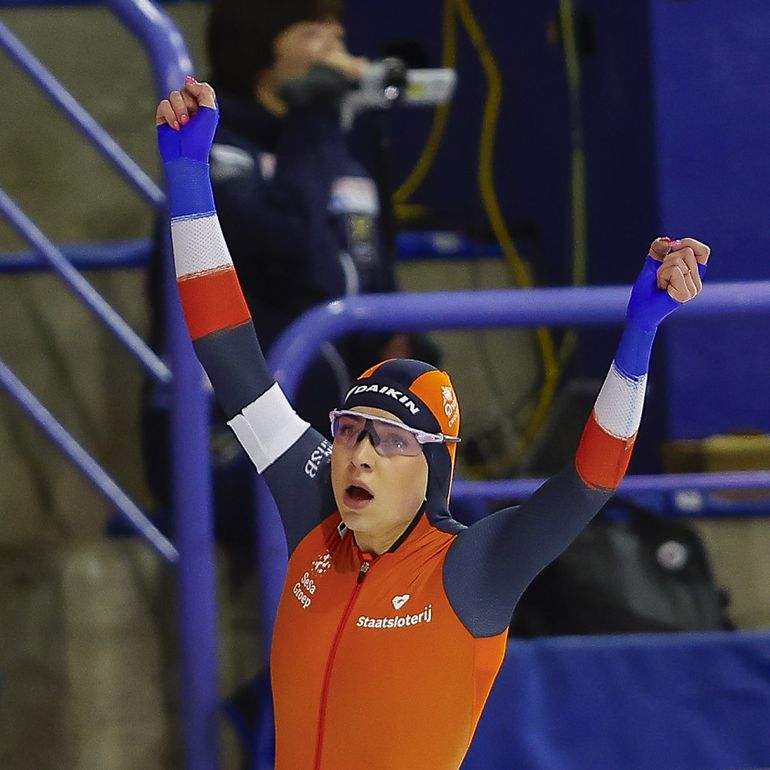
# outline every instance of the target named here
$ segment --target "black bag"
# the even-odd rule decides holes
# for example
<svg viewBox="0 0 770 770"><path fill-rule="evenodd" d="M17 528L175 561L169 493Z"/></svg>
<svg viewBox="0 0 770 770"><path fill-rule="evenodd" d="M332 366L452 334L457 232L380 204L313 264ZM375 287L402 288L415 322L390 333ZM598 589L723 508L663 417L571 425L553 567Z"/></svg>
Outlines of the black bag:
<svg viewBox="0 0 770 770"><path fill-rule="evenodd" d="M513 617L511 633L516 636L529 637L546 635L721 630L734 629L726 610L729 601L725 590L716 585L707 552L697 532L688 524L679 520L662 518L630 501L614 498L610 506L625 513L625 520L610 519L605 516L594 520L565 552L539 575L524 594Z"/></svg>

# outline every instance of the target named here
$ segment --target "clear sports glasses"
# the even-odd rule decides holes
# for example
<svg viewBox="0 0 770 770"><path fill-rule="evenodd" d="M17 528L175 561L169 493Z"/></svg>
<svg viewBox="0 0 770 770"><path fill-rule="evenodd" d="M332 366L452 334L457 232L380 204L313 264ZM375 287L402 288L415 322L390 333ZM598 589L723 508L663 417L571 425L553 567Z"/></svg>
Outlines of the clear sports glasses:
<svg viewBox="0 0 770 770"><path fill-rule="evenodd" d="M422 445L428 443L459 443L461 439L439 433L431 433L415 429L398 422L349 410L333 410L330 414L331 429L333 440L351 449L368 434L375 451L382 457L398 456L418 456L422 451Z"/></svg>

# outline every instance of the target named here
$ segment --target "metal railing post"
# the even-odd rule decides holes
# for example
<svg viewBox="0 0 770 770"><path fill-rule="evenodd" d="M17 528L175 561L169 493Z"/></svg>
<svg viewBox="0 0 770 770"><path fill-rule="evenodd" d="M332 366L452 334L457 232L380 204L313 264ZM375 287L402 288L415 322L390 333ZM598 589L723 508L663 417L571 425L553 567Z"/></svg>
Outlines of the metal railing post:
<svg viewBox="0 0 770 770"><path fill-rule="evenodd" d="M14 399L23 410L46 434L61 451L92 484L103 498L117 509L136 533L148 542L155 551L169 563L174 564L178 558L178 554L173 545L142 512L123 490L67 431L61 425L46 408L23 384L0 359L0 384Z"/></svg>
<svg viewBox="0 0 770 770"><path fill-rule="evenodd" d="M168 237L163 242L165 307L167 323L166 346L171 362L171 371L87 283L58 249L44 237L7 196L0 192L0 208L89 308L99 317L159 382L170 383L174 397L171 416L172 483L176 550L148 521L124 493L1 363L0 382L99 490L163 556L177 564L179 619L181 704L183 716L184 767L188 770L216 770L219 766L216 598L211 477L209 454L209 398L204 388L202 371L196 358L181 314ZM1 21L0 46L124 176L146 201L161 213L165 207L165 194ZM108 0L108 6L144 47L151 62L158 98L179 87L193 68L182 37L170 18L149 0ZM25 0L16 0L5 5L26 5Z"/></svg>
<svg viewBox="0 0 770 770"><path fill-rule="evenodd" d="M209 398L204 388L203 372L195 356L181 311L170 248L170 236L164 239L164 286L167 330L166 344L173 374L171 432L175 541L179 555L177 574L181 701L183 720L184 766L188 770L216 770L220 762L218 723L219 704L218 683L216 572L214 556L212 486L209 452ZM193 72L192 63L181 36L169 17L148 0L109 0L109 6L145 47L152 64L158 99L183 85L185 75Z"/></svg>
<svg viewBox="0 0 770 770"><path fill-rule="evenodd" d="M167 343L173 372L171 424L174 539L179 555L177 578L181 703L183 722L184 766L187 770L212 770L219 767L218 713L219 709L218 682L216 570L214 556L211 465L209 455L209 399L203 388L203 373L195 355L181 312L169 244L165 249L164 276L167 299Z"/></svg>

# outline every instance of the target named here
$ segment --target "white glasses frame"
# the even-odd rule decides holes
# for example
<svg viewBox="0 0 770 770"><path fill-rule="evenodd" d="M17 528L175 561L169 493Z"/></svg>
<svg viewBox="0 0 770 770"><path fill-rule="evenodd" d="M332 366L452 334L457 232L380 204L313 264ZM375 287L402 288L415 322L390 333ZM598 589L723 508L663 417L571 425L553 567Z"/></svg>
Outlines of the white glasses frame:
<svg viewBox="0 0 770 770"><path fill-rule="evenodd" d="M456 444L461 442L461 438L440 433L432 433L413 428L401 422L352 410L346 410L334 409L329 414L330 423L333 437L333 429L335 418L342 416L349 416L365 420L370 420L373 422L404 430L412 434L420 444L435 443L447 443Z"/></svg>

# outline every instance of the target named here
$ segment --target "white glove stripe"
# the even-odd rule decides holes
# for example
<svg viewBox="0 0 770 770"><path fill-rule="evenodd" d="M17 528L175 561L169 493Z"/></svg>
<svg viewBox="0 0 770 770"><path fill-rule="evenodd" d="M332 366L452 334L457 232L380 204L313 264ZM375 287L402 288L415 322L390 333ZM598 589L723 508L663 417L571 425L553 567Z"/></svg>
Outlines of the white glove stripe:
<svg viewBox="0 0 770 770"><path fill-rule="evenodd" d="M607 433L617 438L626 439L633 437L639 429L643 409L647 377L645 375L637 379L628 378L617 368L613 362L597 398L594 409L597 423Z"/></svg>
<svg viewBox="0 0 770 770"><path fill-rule="evenodd" d="M199 217L182 217L173 219L171 223L171 231L176 274L178 279L232 266L232 262L217 215L206 215Z"/></svg>

